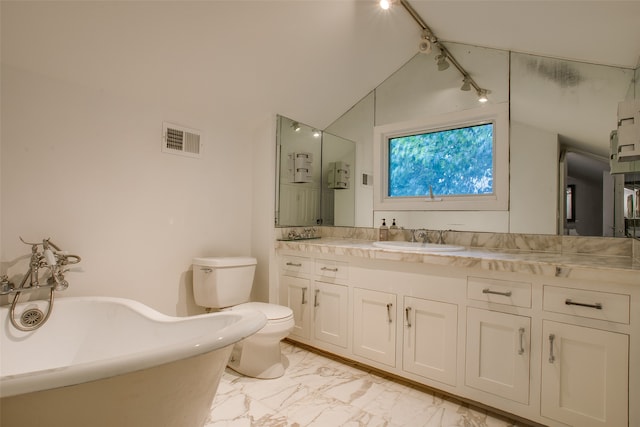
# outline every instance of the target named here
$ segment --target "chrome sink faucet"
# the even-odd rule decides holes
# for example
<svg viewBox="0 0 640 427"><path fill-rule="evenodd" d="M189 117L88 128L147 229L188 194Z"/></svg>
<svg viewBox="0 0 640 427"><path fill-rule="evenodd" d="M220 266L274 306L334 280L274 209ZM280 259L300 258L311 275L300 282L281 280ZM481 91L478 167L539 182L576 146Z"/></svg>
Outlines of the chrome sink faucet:
<svg viewBox="0 0 640 427"><path fill-rule="evenodd" d="M411 242L415 242L419 241L416 239L422 239L423 243L427 243L428 241L428 234L427 230L423 229L419 229L415 230L412 230L411 235Z"/></svg>

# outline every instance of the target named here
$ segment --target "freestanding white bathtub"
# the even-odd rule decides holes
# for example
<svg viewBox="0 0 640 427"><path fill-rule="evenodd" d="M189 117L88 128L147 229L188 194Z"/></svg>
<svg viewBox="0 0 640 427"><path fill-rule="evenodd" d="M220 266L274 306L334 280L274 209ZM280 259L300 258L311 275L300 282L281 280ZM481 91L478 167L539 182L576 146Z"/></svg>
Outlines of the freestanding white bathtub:
<svg viewBox="0 0 640 427"><path fill-rule="evenodd" d="M164 315L136 301L102 297L70 297L56 299L50 319L42 327L30 332L17 331L9 322L9 307L0 307L1 330L0 339L0 425L8 427L36 426L61 427L92 426L117 427L201 427L205 422L220 379L234 343L260 330L267 322L263 314L253 311L234 311L179 318ZM46 302L36 301L18 305L15 316L36 305L46 310Z"/></svg>

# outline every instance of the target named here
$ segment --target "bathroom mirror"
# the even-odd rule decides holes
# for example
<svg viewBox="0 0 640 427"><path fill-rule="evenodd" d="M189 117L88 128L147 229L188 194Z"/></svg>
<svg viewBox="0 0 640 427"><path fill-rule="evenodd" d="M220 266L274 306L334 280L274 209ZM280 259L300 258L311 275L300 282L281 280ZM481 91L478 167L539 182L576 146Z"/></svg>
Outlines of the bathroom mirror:
<svg viewBox="0 0 640 427"><path fill-rule="evenodd" d="M613 228L613 217L627 202L617 193L629 192L638 186L637 175L629 175L617 180L608 173L609 135L617 126L617 102L639 97L638 70L584 63L451 43L447 45L455 56L483 87L491 88L490 103L510 102L512 134L511 141L512 149L520 140L513 133L514 123L545 135L552 143L544 165L531 164L532 169L539 168L540 185L529 177L520 177L518 169L511 168L511 182L524 181L524 187L516 196L525 197L529 190L549 193L546 197L550 202L537 206L549 218L544 230L534 225L541 213L526 209L514 210L515 198L513 194L509 213L486 214L482 217L473 213L464 218L459 212L440 213L428 212L407 214L402 212L374 212L365 190L365 197L356 193L356 210L371 206L369 215L358 215L355 226L376 227L381 218L398 215L407 227L416 226L449 229L458 229L446 215L460 217L469 231L516 232L538 234L567 234L607 236L623 236L630 234ZM460 90L460 76L454 68L439 73L432 55L418 54L376 89L326 129L331 132L356 141L359 148L359 174L373 169L367 150L371 150L373 126L415 119L424 116L477 107L473 94ZM567 184L575 185L574 195L577 202L574 220L568 226L563 214ZM559 163L562 153L570 153L564 166ZM537 141L533 140L525 142L532 148ZM599 200L596 206L587 202L595 199ZM607 215L611 217L609 223L602 218ZM566 173L565 180L557 177Z"/></svg>
<svg viewBox="0 0 640 427"><path fill-rule="evenodd" d="M276 206L275 225L281 227L328 225L345 226L354 226L354 216L355 202L352 176L355 165L355 143L283 116L278 116L276 142L277 158Z"/></svg>

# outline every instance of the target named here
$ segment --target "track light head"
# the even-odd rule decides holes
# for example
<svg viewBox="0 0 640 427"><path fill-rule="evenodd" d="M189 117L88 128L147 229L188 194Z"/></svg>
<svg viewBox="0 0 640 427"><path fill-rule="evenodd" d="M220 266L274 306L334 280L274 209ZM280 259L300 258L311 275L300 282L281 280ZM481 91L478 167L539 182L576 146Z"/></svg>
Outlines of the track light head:
<svg viewBox="0 0 640 427"><path fill-rule="evenodd" d="M391 0L380 0L379 3L380 8L384 10L388 10L390 8L391 4Z"/></svg>
<svg viewBox="0 0 640 427"><path fill-rule="evenodd" d="M421 53L429 54L432 50L432 44L434 40L432 37L433 37L432 33L426 29L425 28L422 32L421 40L418 46Z"/></svg>
<svg viewBox="0 0 640 427"><path fill-rule="evenodd" d="M426 54L427 54L431 53L432 49L432 47L431 43L428 39L424 39L419 43L418 48L419 46L419 52Z"/></svg>
<svg viewBox="0 0 640 427"><path fill-rule="evenodd" d="M460 90L465 91L470 91L471 87L471 81L469 77L467 76L466 75L463 79L463 83L460 89Z"/></svg>
<svg viewBox="0 0 640 427"><path fill-rule="evenodd" d="M298 122L292 122L291 126L292 128L295 132L299 132L301 128Z"/></svg>
<svg viewBox="0 0 640 427"><path fill-rule="evenodd" d="M436 58L438 69L439 71L443 71L447 69L450 65L447 61L447 57L444 53L439 55Z"/></svg>
<svg viewBox="0 0 640 427"><path fill-rule="evenodd" d="M477 91L478 97L478 101L482 103L486 103L488 100L488 96L487 98L488 92L486 89L480 89Z"/></svg>

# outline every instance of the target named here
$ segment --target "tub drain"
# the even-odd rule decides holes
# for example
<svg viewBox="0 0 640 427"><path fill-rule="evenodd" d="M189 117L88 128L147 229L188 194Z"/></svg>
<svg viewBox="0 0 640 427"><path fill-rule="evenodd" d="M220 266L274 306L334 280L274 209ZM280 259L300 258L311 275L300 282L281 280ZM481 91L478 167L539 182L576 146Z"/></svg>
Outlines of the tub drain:
<svg viewBox="0 0 640 427"><path fill-rule="evenodd" d="M28 327L32 327L36 326L42 322L44 318L44 313L40 310L36 308L32 308L34 309L29 309L24 311L21 316L20 321L23 326Z"/></svg>

